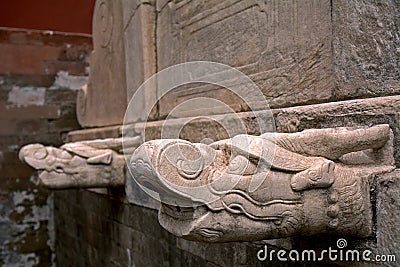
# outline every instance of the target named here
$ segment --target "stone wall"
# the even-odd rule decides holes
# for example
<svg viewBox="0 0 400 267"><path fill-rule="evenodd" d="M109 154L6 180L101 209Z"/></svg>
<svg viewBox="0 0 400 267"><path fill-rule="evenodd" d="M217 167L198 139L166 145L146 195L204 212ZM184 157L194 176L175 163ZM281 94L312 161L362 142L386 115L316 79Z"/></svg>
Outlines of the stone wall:
<svg viewBox="0 0 400 267"><path fill-rule="evenodd" d="M56 243L57 263L61 266L233 266L294 266L290 263L278 262L276 258L262 262L257 259L257 252L267 244L269 250L284 249L288 251L292 249L299 251L306 249L314 249L318 251L331 247L336 248L336 241L344 236L327 236L297 237L256 242L237 242L217 244L194 242L174 237L159 225L156 211L157 205L136 188L132 179L128 177L126 188L113 189L71 190L55 193ZM354 126L359 127L380 124L389 124L394 134L393 141L395 148L399 147L400 139L400 126L398 122L398 111L394 108L400 104L400 96L382 97L337 102L278 109L274 109L273 113L279 132L295 132L307 129ZM375 254L395 255L397 259L400 252L397 247L398 231L394 228L400 217L397 190L398 170L392 173L375 176L371 182L372 202L374 206L374 231L373 236L366 238L343 237L347 240L349 249L370 249ZM193 121L182 129L181 137L192 142L197 142L219 131L220 126L208 121ZM75 131L69 134L68 138L72 141L100 138L104 138L104 134L110 137L117 137L121 135L121 127L108 127L105 132L103 128ZM332 262L327 260L320 262L298 262L296 266L374 266L373 264L349 262ZM165 121L156 121L148 124L149 139L159 139ZM253 114L244 112L239 114L252 134L259 134ZM394 152L396 166L400 164L399 152L397 148ZM209 131L198 131L204 127ZM175 124L180 125L180 120L176 120ZM396 266L390 262L386 266Z"/></svg>
<svg viewBox="0 0 400 267"><path fill-rule="evenodd" d="M120 85L126 82L127 96L131 97L142 82L156 72L175 64L193 60L211 60L234 66L252 78L269 102L278 132L297 132L305 129L334 127L367 126L384 123L389 124L393 133L395 165L399 166L399 125L400 81L398 67L400 62L399 45L399 22L400 7L397 1L231 1L160 1L116 1L114 8L109 5L110 14L122 14L123 34L119 32L110 39L120 37L125 46L116 52L116 61L120 62L122 53L125 58L126 81L118 81ZM57 263L62 266L257 266L272 263L257 261L256 252L266 244L271 248L302 249L335 247L338 237L324 236L305 238L292 238L251 243L210 244L192 242L174 237L159 226L155 209L158 205L143 194L128 176L126 189L80 190L57 192L55 196L56 239ZM395 254L398 259L400 251L396 247L399 232L393 228L399 218L399 206L396 193L398 172L373 178L371 191L374 208L374 235L366 239L347 238L349 248L371 249L375 253ZM246 108L238 104L237 99L223 89L201 84L180 88L162 98L148 118L152 121L146 125L146 140L160 138L165 116L177 105L193 97L209 97L222 100L230 105L240 115L249 134L260 134L253 114L246 112ZM68 136L69 141L73 141L121 136L122 127L108 122L122 122L122 117L115 118L116 113L87 121L86 126L97 126L97 128L72 132ZM228 138L221 126L209 120L196 120L187 123L178 136L196 143L208 137L214 140ZM141 106L152 105L159 94L156 87L143 92ZM180 127L189 120L177 119L167 121L170 127ZM114 107L120 112L120 106L107 101L107 109ZM102 71L121 72L121 65ZM191 109L180 114L191 117L196 113ZM89 107L90 116L96 117L96 108ZM314 266L336 265L331 262L320 262ZM136 114L132 121L144 119L143 114ZM290 266L281 262L272 262L276 266ZM205 114L214 114L214 110L205 110ZM358 265L342 262L337 265ZM223 119L229 120L229 116L222 114ZM132 128L144 127L139 123Z"/></svg>
<svg viewBox="0 0 400 267"><path fill-rule="evenodd" d="M383 123L389 125L393 134L394 153L397 169L400 165L400 127L399 123L400 83L398 68L400 61L399 13L400 9L398 1L313 1L284 1L278 0L256 1L213 1L209 0L189 1L148 0L138 1L116 1L110 4L103 0L98 0L96 6L103 9L103 18L113 23L113 35L107 25L93 25L100 43L92 67L99 72L92 72L87 92L80 100L83 110L80 119L83 126L93 128L68 133L68 141L121 137L124 105L117 101L109 101L108 95L116 91L114 96L131 97L142 82L156 72L172 65L191 60L209 60L229 64L249 75L258 85L271 106L278 132L296 132L306 129L336 127L364 127ZM322 249L335 246L339 236L322 236L306 238L292 238L251 243L206 244L187 241L172 236L159 226L155 209L157 205L135 186L132 179L127 177L126 189L67 190L54 193L56 263L60 266L249 266L270 265L272 262L259 262L256 257L257 251L266 244L271 248L298 249ZM398 171L372 178L371 201L374 207L374 235L366 239L346 237L350 249L370 249L375 253L393 254L400 260L398 245L399 232L395 226L400 221L398 197ZM164 118L175 106L192 97L206 96L222 100L230 104L243 120L249 134L260 134L252 114L226 91L207 85L179 88L159 101L149 118L151 122L146 125L146 139L159 138ZM180 137L195 142L208 138L215 140L227 137L218 125L208 120L194 120L187 124L180 133ZM143 92L141 106L151 105L160 92L155 88ZM343 262L319 262L314 266L365 266L367 263ZM168 122L179 127L188 120L177 118ZM132 121L141 121L146 114L136 114ZM273 262L274 266L291 266L291 263ZM186 110L185 116L194 116L193 110ZM132 128L141 128L144 124L136 123ZM212 114L213 110L205 110L206 114ZM310 262L297 264L311 266Z"/></svg>
<svg viewBox="0 0 400 267"><path fill-rule="evenodd" d="M34 142L39 142L55 146L62 144L68 131L80 128L76 118L75 106L77 91L87 80L88 56L91 50L91 38L87 36L78 36L47 32L41 32L17 30L2 28L0 32L0 186L0 266L51 266L54 261L52 254L54 249L53 195L48 191L35 185L35 171L18 160L18 152L21 146Z"/></svg>
<svg viewBox="0 0 400 267"><path fill-rule="evenodd" d="M101 195L85 190L70 190L55 193L56 257L58 266L221 266L219 265L230 266L246 265L257 266L257 261L254 256L255 248L244 243L220 244L200 244L178 239L163 229L158 223L157 211L122 202L119 198L123 195L112 196Z"/></svg>

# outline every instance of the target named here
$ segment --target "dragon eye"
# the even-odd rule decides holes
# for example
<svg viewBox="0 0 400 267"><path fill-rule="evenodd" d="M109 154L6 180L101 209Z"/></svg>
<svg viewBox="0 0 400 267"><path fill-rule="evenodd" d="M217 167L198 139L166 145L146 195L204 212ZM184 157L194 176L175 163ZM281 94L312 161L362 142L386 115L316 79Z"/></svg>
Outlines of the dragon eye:
<svg viewBox="0 0 400 267"><path fill-rule="evenodd" d="M39 149L34 152L34 156L35 158L40 160L45 158L48 154L47 150L45 150L47 149L43 147Z"/></svg>
<svg viewBox="0 0 400 267"><path fill-rule="evenodd" d="M243 156L239 155L235 157L234 157L232 161L230 163L227 170L228 173L236 174L241 175L250 175L255 173L256 171L256 167L250 160Z"/></svg>
<svg viewBox="0 0 400 267"><path fill-rule="evenodd" d="M314 170L310 170L308 173L309 175L315 177L317 174L318 173Z"/></svg>
<svg viewBox="0 0 400 267"><path fill-rule="evenodd" d="M313 181L316 181L321 179L323 177L315 170L312 170L308 171L309 178Z"/></svg>

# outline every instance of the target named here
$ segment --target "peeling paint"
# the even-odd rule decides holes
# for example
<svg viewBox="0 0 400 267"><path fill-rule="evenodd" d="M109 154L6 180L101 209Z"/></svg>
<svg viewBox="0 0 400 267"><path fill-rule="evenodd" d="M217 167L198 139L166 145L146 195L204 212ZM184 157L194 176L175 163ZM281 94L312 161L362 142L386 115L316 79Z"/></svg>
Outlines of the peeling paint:
<svg viewBox="0 0 400 267"><path fill-rule="evenodd" d="M28 251L25 249L33 243L39 242L38 236L32 239L32 232L38 233L44 226L45 231L41 231L41 235L47 235L54 240L54 226L48 228L48 224L51 223L52 213L52 197L48 196L45 203L41 205L35 204L39 194L43 194L43 192L29 190L17 191L12 192L4 198L0 204L0 266L36 266L40 265L41 257L39 253ZM52 243L48 243L48 239L46 236L47 246L54 252Z"/></svg>
<svg viewBox="0 0 400 267"><path fill-rule="evenodd" d="M44 105L45 101L45 93L46 89L42 87L23 87L13 86L12 90L8 93L8 102L11 104L20 106L35 105L40 106Z"/></svg>
<svg viewBox="0 0 400 267"><path fill-rule="evenodd" d="M21 261L22 262L23 262L25 267L33 267L38 265L39 264L39 260L38 256L34 253L30 253L28 254L24 254L20 255Z"/></svg>
<svg viewBox="0 0 400 267"><path fill-rule="evenodd" d="M80 90L83 85L87 84L88 80L88 76L77 76L69 75L69 73L65 71L59 71L57 74L56 79L54 83L49 89L53 90L56 89L63 88L67 88L73 90Z"/></svg>
<svg viewBox="0 0 400 267"><path fill-rule="evenodd" d="M33 201L35 197L32 193L31 195L28 191L16 191L12 193L13 202L15 206L17 206L21 204L26 200L29 201Z"/></svg>
<svg viewBox="0 0 400 267"><path fill-rule="evenodd" d="M56 266L56 262L55 243L55 231L54 210L54 193L53 193L48 197L47 202L47 207L48 205L50 211L47 226L47 230L49 238L48 237L47 244L49 248L50 248L52 252L51 259L51 266L54 267Z"/></svg>

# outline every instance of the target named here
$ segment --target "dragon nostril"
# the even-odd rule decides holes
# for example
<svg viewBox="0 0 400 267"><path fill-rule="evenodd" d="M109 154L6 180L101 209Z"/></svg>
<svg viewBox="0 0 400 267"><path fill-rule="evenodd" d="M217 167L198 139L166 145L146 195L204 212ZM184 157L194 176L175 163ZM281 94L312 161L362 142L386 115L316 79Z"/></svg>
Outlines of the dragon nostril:
<svg viewBox="0 0 400 267"><path fill-rule="evenodd" d="M56 172L61 173L64 171L63 167L61 166L56 166L55 169Z"/></svg>

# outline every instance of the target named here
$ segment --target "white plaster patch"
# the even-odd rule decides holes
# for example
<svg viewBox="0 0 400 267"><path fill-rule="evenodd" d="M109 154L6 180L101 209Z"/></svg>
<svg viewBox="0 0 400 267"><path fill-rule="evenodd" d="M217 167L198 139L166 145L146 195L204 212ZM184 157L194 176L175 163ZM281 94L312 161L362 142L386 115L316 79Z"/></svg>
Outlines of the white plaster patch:
<svg viewBox="0 0 400 267"><path fill-rule="evenodd" d="M4 209L4 208L0 202L0 210L4 215L0 216L0 232L4 234L0 236L0 256L3 260L3 266L38 266L40 259L36 253L29 253L23 254L17 251L18 244L23 244L26 242L27 230L32 230L33 226L34 231L39 230L42 222L46 224L52 212L50 205L52 203L52 199L50 196L47 200L47 204L43 206L37 206L32 203L36 197L36 195L30 191L16 191L9 195L15 207L13 208ZM19 213L26 211L25 205L29 206L30 210L29 214L25 214L19 223L10 224L10 214L15 211ZM55 266L53 260L52 266ZM54 227L50 230L54 231ZM2 221L7 222L2 224ZM5 228L1 226L7 226ZM50 233L52 234L54 237L54 233Z"/></svg>
<svg viewBox="0 0 400 267"><path fill-rule="evenodd" d="M32 224L35 231L40 229L41 222L43 221L47 221L49 217L49 208L46 204L46 206L42 206L40 207L36 206L32 206L32 216L26 216L24 222Z"/></svg>
<svg viewBox="0 0 400 267"><path fill-rule="evenodd" d="M83 85L87 84L88 80L88 76L77 76L69 75L69 73L65 71L59 71L57 74L56 79L54 83L50 88L51 89L67 88L73 90L80 90Z"/></svg>
<svg viewBox="0 0 400 267"><path fill-rule="evenodd" d="M17 213L21 213L24 212L25 208L24 206L17 206L19 207L15 207L17 208L15 209Z"/></svg>
<svg viewBox="0 0 400 267"><path fill-rule="evenodd" d="M50 216L50 205L39 206L33 205L31 207L31 213L25 215L23 219L21 224L15 226L18 228L19 232L23 232L27 228L33 226L33 229L36 230L40 229L41 222L48 221ZM16 208L17 212L21 213L20 212L24 206L22 205L25 200L32 201L34 200L35 196L34 194L23 191L19 192L17 191L13 193L13 201ZM47 202L48 204L50 200L48 198Z"/></svg>
<svg viewBox="0 0 400 267"><path fill-rule="evenodd" d="M33 267L38 265L39 263L39 257L34 253L30 253L28 254L24 254L20 255L20 263L22 264L21 266L29 267Z"/></svg>
<svg viewBox="0 0 400 267"><path fill-rule="evenodd" d="M54 195L55 194L51 193L46 201L49 212L47 226L47 230L49 238L48 237L47 244L52 252L51 261L51 265L52 267L56 267L56 263L55 242L55 230L54 211Z"/></svg>
<svg viewBox="0 0 400 267"><path fill-rule="evenodd" d="M9 92L8 97L8 101L10 104L27 106L25 105L44 105L45 101L45 93L46 89L41 87L35 88L37 87L23 87L13 86L12 90Z"/></svg>
<svg viewBox="0 0 400 267"><path fill-rule="evenodd" d="M24 200L33 201L35 197L34 194L29 193L26 191L15 191L12 196L14 205L17 206L23 204Z"/></svg>

